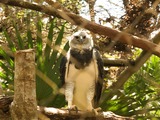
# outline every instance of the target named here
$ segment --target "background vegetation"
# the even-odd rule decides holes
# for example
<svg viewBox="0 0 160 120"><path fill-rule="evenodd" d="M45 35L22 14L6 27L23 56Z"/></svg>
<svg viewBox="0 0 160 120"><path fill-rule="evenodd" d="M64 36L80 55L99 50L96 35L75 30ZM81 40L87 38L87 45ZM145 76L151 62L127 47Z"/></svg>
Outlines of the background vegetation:
<svg viewBox="0 0 160 120"><path fill-rule="evenodd" d="M60 84L59 73L59 64L62 57L68 49L67 39L73 32L78 30L79 26L74 26L64 20L38 12L27 9L12 7L0 4L0 81L0 85L3 89L2 95L9 96L14 94L14 53L19 50L32 48L36 50L36 61L37 74L36 79L37 89L37 100L39 105L48 106L52 106L60 108L66 104L65 100L63 95L59 93ZM104 66L105 72L105 81L106 87L104 90L100 106L101 106L104 111L112 111L118 115L133 116L137 119L160 119L160 96L159 92L160 86L160 58L156 56L152 55L144 65L133 75L128 79L122 87L112 91L112 84L118 84L117 78L129 67L125 66L123 67L115 66ZM90 21L96 22L102 25L111 27L143 38L150 39L160 30L160 2L157 0L120 0L116 2L108 0L104 0L104 6L99 4L100 0L56 0L60 3L67 9L79 15L87 14L83 17L90 17ZM111 38L98 35L91 33L95 43L95 47L99 49L104 59L106 58L130 60L134 61L140 54L141 50L119 42L113 42ZM33 0L26 0L26 1L41 5L46 5L48 0L41 1ZM119 15L114 14L115 8L123 12ZM107 6L108 4L112 6L111 8ZM106 95L113 94L109 97Z"/></svg>

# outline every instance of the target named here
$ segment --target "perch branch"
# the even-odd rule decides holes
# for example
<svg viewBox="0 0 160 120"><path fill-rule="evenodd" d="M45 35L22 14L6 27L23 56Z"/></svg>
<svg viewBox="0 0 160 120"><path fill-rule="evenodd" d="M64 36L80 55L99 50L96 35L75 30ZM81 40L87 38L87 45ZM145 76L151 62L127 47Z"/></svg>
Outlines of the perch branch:
<svg viewBox="0 0 160 120"><path fill-rule="evenodd" d="M0 3L6 4L7 5L20 7L28 9L34 10L45 13L49 15L51 15L55 17L62 18L71 23L74 25L77 25L83 28L87 29L92 32L100 35L104 35L109 37L113 40L116 41L120 41L120 42L135 46L136 47L140 48L146 51L150 51L151 53L156 55L160 57L160 47L149 40L144 39L134 36L130 34L126 33L103 26L90 21L80 16L62 9L57 9L53 7L42 5L33 4L31 3L18 0L0 0Z"/></svg>
<svg viewBox="0 0 160 120"><path fill-rule="evenodd" d="M112 120L110 119L115 120L133 120L133 118L131 117L126 117L117 115L110 111L104 112L99 113L98 115L94 115L93 113L88 113L87 111L87 113L83 111L78 111L78 113L75 112L77 111L71 111L69 114L68 110L64 109L60 109L51 107L38 107L38 111L42 113L46 116L52 120L56 119L57 118L73 120L81 119L94 120Z"/></svg>
<svg viewBox="0 0 160 120"><path fill-rule="evenodd" d="M78 111L78 113L75 112L77 111L71 111L69 114L68 110L64 109L60 109L51 107L45 107L37 106L38 116L39 120L52 120L59 119L59 120L63 119L76 120L81 118L89 120L95 120L93 119L98 120L96 119L101 120L112 120L110 119L115 120L133 120L133 118L131 117L126 117L117 115L110 111L105 112L101 112L97 115L92 114L92 113L90 114L83 111ZM6 114L8 115L7 118L11 118L10 114L7 112L8 110L9 112L9 107L12 101L13 101L13 97L0 97L0 110L1 110L5 112L4 113L3 115ZM7 119L3 119L5 118L1 115L1 111L0 114L0 118L4 120L9 120ZM6 110L4 111L4 109L5 109L8 108L7 111Z"/></svg>

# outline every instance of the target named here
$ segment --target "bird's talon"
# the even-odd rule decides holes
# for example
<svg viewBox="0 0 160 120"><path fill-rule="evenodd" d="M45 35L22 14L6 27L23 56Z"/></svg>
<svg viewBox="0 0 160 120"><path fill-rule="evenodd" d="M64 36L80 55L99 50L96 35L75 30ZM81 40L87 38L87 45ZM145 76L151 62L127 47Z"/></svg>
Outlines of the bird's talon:
<svg viewBox="0 0 160 120"><path fill-rule="evenodd" d="M100 111L101 111L103 110L99 107L95 109L92 109L92 111L94 115L98 115Z"/></svg>
<svg viewBox="0 0 160 120"><path fill-rule="evenodd" d="M103 109L99 107L95 109L97 112L101 112L102 110Z"/></svg>
<svg viewBox="0 0 160 120"><path fill-rule="evenodd" d="M96 109L92 109L92 113L95 115L98 115L98 111L97 113Z"/></svg>
<svg viewBox="0 0 160 120"><path fill-rule="evenodd" d="M76 113L78 113L78 109L76 105L75 108Z"/></svg>
<svg viewBox="0 0 160 120"><path fill-rule="evenodd" d="M67 111L68 109L69 113L70 115L72 111L76 111L74 112L78 113L78 109L77 106L73 105L70 107L68 107Z"/></svg>

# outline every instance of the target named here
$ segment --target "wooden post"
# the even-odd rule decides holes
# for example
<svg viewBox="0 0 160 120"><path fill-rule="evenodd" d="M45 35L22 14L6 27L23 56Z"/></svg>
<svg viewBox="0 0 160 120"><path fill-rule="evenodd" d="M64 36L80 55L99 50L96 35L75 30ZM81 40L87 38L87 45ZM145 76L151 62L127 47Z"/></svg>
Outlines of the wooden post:
<svg viewBox="0 0 160 120"><path fill-rule="evenodd" d="M30 49L26 50L21 50L16 52L15 57L15 67L14 86L14 99L12 103L11 104L11 116L13 120L38 120L37 115L37 109L36 92L35 73L35 53L33 49Z"/></svg>

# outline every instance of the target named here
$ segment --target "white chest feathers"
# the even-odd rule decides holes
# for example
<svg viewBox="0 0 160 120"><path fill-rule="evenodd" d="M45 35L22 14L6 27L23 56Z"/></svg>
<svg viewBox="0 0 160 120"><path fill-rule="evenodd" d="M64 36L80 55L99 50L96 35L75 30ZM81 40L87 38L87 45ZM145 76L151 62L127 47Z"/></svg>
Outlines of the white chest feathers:
<svg viewBox="0 0 160 120"><path fill-rule="evenodd" d="M98 74L97 64L95 62L97 61L92 60L89 65L82 69L77 69L74 64L68 64L68 69L66 71L65 78L65 82L68 83L72 83L73 91L70 89L73 95L72 103L78 107L78 109L82 110L93 109L88 107L91 107L88 104L89 101L92 101L95 93L95 85L97 81L98 76L97 72Z"/></svg>

